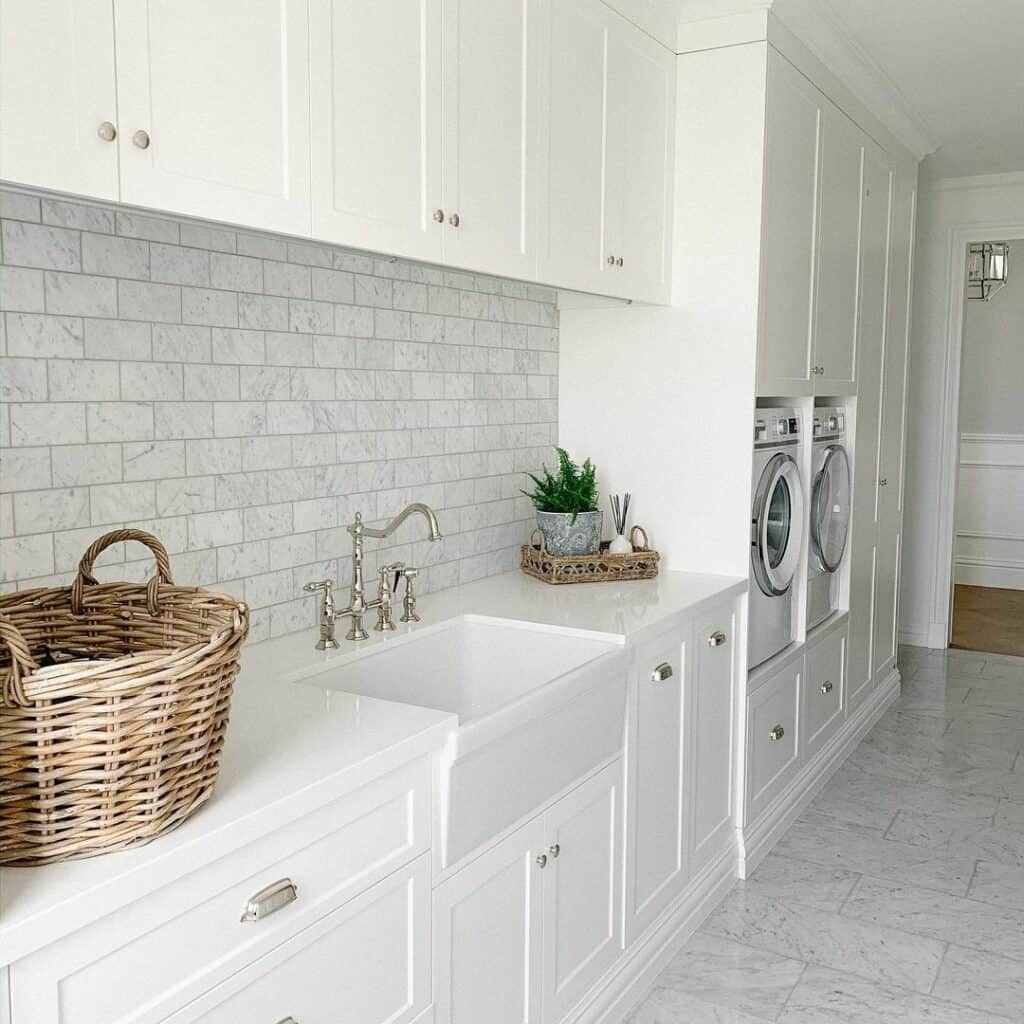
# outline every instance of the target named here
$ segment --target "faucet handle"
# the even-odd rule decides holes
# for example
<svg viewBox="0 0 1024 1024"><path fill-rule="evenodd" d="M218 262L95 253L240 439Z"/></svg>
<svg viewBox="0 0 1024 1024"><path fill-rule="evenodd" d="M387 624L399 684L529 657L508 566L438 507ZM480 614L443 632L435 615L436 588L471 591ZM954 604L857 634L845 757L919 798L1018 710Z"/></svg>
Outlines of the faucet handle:
<svg viewBox="0 0 1024 1024"><path fill-rule="evenodd" d="M388 589L392 592L396 591L400 580L406 567L404 562L397 561L384 566L379 569L380 583L380 589L381 597ZM388 577L393 573L394 577L389 588L388 583Z"/></svg>
<svg viewBox="0 0 1024 1024"><path fill-rule="evenodd" d="M305 583L302 589L307 592L314 592L322 590L329 594L335 587L335 581L331 579L326 579L321 581L313 581Z"/></svg>

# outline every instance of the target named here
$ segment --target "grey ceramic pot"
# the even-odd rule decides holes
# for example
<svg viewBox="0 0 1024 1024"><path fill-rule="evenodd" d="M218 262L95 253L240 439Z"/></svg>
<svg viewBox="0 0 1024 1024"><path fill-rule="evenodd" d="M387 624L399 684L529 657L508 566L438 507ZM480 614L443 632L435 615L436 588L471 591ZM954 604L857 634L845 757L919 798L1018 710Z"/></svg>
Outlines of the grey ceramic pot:
<svg viewBox="0 0 1024 1024"><path fill-rule="evenodd" d="M538 527L544 535L546 549L552 555L577 555L594 554L599 550L603 523L603 511L595 511L577 514L574 520L572 513L562 513L537 511L536 515Z"/></svg>

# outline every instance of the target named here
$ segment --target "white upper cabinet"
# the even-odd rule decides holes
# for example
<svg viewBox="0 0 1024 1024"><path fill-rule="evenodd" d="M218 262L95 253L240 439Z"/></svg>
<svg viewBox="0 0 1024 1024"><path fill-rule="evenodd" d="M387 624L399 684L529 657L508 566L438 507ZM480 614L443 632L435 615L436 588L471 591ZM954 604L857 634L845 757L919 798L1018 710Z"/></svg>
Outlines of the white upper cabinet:
<svg viewBox="0 0 1024 1024"><path fill-rule="evenodd" d="M822 116L820 227L818 237L818 269L815 308L814 361L818 371L815 389L820 394L853 394L856 377L857 354L856 337L861 184L864 137L859 127L830 103L824 103Z"/></svg>
<svg viewBox="0 0 1024 1024"><path fill-rule="evenodd" d="M310 54L313 235L356 247L440 262L446 226L441 187L442 108L441 99L441 0L310 0Z"/></svg>
<svg viewBox="0 0 1024 1024"><path fill-rule="evenodd" d="M770 48L768 64L767 98L757 381L760 395L793 396L812 393L812 329L818 184L821 94L786 60Z"/></svg>
<svg viewBox="0 0 1024 1024"><path fill-rule="evenodd" d="M107 199L118 197L117 105L114 62L113 11L109 0L0 0L0 179Z"/></svg>
<svg viewBox="0 0 1024 1024"><path fill-rule="evenodd" d="M675 56L596 0L545 0L542 73L545 102L541 117L540 247L538 277L545 282L573 289L653 301L665 301L669 285L675 69Z"/></svg>
<svg viewBox="0 0 1024 1024"><path fill-rule="evenodd" d="M536 270L534 137L537 114L536 0L444 0L444 85L443 206L447 219L444 244L444 261L451 265L515 277L534 278Z"/></svg>
<svg viewBox="0 0 1024 1024"><path fill-rule="evenodd" d="M652 301L663 301L669 285L671 214L670 189L673 148L675 58L661 46L630 25L617 25L609 38L606 106L608 120L606 161L605 218L605 267L610 256L623 283L613 285L615 293Z"/></svg>
<svg viewBox="0 0 1024 1024"><path fill-rule="evenodd" d="M120 128L120 198L125 202L267 229L302 234L310 233L308 19L305 0L122 0L115 0L116 50Z"/></svg>

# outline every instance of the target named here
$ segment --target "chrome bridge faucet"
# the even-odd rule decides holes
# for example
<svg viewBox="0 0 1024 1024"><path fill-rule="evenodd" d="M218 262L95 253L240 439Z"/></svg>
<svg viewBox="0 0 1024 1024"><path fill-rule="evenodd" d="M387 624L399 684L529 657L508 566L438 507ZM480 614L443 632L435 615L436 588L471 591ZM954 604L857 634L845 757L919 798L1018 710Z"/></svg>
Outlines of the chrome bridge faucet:
<svg viewBox="0 0 1024 1024"><path fill-rule="evenodd" d="M337 618L351 618L351 626L346 635L346 639L358 641L367 639L369 635L362 624L366 612L376 609L378 613L375 631L394 631L391 594L402 578L406 583L401 622L419 621L413 584L420 570L398 562L383 566L378 571L378 593L375 599L367 601L364 592L363 563L363 537L382 539L389 537L413 513L421 514L427 521L430 541L438 541L442 536L435 513L424 503L414 501L382 528L372 528L364 525L361 514L357 512L353 523L346 528L353 538L352 575L349 606L342 610L336 609L333 597L334 580L326 580L307 583L303 589L310 592L323 591L324 595L320 616L320 638L316 645L317 650L335 649L339 646L334 634Z"/></svg>

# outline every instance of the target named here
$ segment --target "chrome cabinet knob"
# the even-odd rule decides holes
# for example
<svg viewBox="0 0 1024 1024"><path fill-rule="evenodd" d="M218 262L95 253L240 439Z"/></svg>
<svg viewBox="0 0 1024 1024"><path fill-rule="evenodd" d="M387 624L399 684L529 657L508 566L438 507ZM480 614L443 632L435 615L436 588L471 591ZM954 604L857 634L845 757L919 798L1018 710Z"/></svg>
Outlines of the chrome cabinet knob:
<svg viewBox="0 0 1024 1024"><path fill-rule="evenodd" d="M545 853L540 853L542 854L537 855L536 860L537 865L542 869L547 865L548 858Z"/></svg>
<svg viewBox="0 0 1024 1024"><path fill-rule="evenodd" d="M553 859L557 859L560 853L560 844L556 843L550 846L548 850L549 855Z"/></svg>
<svg viewBox="0 0 1024 1024"><path fill-rule="evenodd" d="M443 223L445 219L445 215L443 209L437 208L433 214L433 218L435 222L439 223Z"/></svg>
<svg viewBox="0 0 1024 1024"><path fill-rule="evenodd" d="M668 662L659 664L652 672L651 677L652 682L658 683L663 682L669 679L673 676L673 668Z"/></svg>
<svg viewBox="0 0 1024 1024"><path fill-rule="evenodd" d="M707 643L709 647L715 648L726 645L727 640L726 634L720 631L715 631L707 637Z"/></svg>
<svg viewBox="0 0 1024 1024"><path fill-rule="evenodd" d="M621 257L617 257L615 261L617 267L622 267L624 263L624 259Z"/></svg>
<svg viewBox="0 0 1024 1024"><path fill-rule="evenodd" d="M883 487L887 486L887 478L883 477L878 480L878 486Z"/></svg>
<svg viewBox="0 0 1024 1024"><path fill-rule="evenodd" d="M616 262L616 258L612 255L607 256L607 263L611 266L615 266Z"/></svg>
<svg viewBox="0 0 1024 1024"><path fill-rule="evenodd" d="M449 223L452 227L457 228L460 226L460 217L458 213L452 213L449 218Z"/></svg>
<svg viewBox="0 0 1024 1024"><path fill-rule="evenodd" d="M822 683L820 688L823 695L826 695L832 692L833 688L833 684L830 680L826 680L826 681Z"/></svg>
<svg viewBox="0 0 1024 1024"><path fill-rule="evenodd" d="M132 142L136 147L144 150L148 148L150 144L150 136L145 130L139 129L132 134Z"/></svg>
<svg viewBox="0 0 1024 1024"><path fill-rule="evenodd" d="M117 133L115 125L109 121L104 121L97 127L97 133L100 139L107 142L111 142L116 139Z"/></svg>
<svg viewBox="0 0 1024 1024"><path fill-rule="evenodd" d="M769 734L769 739L774 742L783 738L785 734L785 730L781 724L776 724L771 730Z"/></svg>

